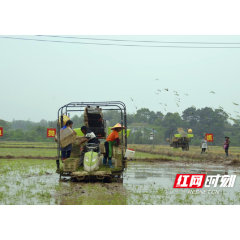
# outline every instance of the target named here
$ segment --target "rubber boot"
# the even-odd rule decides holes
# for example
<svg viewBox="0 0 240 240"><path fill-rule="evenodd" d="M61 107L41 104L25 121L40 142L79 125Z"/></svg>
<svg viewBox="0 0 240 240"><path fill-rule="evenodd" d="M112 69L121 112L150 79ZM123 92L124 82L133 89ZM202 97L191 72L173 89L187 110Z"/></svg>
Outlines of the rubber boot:
<svg viewBox="0 0 240 240"><path fill-rule="evenodd" d="M113 167L111 158L108 158L108 165L110 168L114 168L114 165Z"/></svg>
<svg viewBox="0 0 240 240"><path fill-rule="evenodd" d="M107 165L107 159L105 158L103 158L103 165Z"/></svg>

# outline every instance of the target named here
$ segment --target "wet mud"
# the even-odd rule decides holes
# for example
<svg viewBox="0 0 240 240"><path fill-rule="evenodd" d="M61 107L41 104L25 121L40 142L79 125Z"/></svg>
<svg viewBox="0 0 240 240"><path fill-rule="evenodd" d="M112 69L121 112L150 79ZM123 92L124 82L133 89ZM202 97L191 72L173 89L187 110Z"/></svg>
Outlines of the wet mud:
<svg viewBox="0 0 240 240"><path fill-rule="evenodd" d="M231 165L228 161L223 165L216 163L201 162L183 161L185 162L167 160L151 159L152 160L143 159L135 161L129 161L127 170L123 173L122 183L86 182L72 182L71 177L65 177L61 178L56 172L56 166L55 161L36 160L36 161L27 160L19 161L8 161L6 159L0 161L0 204L24 204L79 205L171 205L225 204L240 205L240 166ZM192 173L221 174L233 174L237 175L235 184L233 188L216 188L220 194L211 195L207 194L203 195L199 194L193 195L188 193L188 189L173 189L173 185L175 180L176 174L185 174Z"/></svg>

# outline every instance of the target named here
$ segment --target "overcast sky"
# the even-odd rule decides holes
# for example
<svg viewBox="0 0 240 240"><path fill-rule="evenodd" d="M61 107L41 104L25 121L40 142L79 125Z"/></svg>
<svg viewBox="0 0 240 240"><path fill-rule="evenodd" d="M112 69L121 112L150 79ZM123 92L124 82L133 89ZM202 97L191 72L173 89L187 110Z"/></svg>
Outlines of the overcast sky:
<svg viewBox="0 0 240 240"><path fill-rule="evenodd" d="M0 105L1 113L0 118L8 121L17 120L23 120L40 121L41 119L56 120L58 108L70 102L77 101L122 101L126 104L128 113L136 112L134 105L138 108L146 107L154 111L171 112L177 112L181 114L184 109L193 105L199 108L210 107L217 108L221 106L234 117L240 114L233 111L240 111L240 106L234 106L232 102L239 103L240 71L240 48L232 49L205 49L151 48L86 45L28 41L5 39L0 38ZM102 38L138 40L197 42L240 42L240 36L80 36ZM180 96L179 108L176 104L173 91L177 91ZM20 36L37 40L37 36ZM211 46L209 45L200 45L187 44L183 46ZM163 106L158 103L167 103L166 111ZM135 44L133 43L111 42L118 44ZM78 41L73 39L61 39L65 41ZM45 37L40 39L57 40ZM184 44L171 44L177 47ZM161 45L159 42L150 45ZM86 40L83 42L98 42ZM158 89L162 91L156 95ZM217 94L210 94L212 90ZM169 88L168 92L162 89ZM213 45L217 46L227 46L225 45ZM130 101L132 96L134 102ZM170 44L161 44L165 46Z"/></svg>

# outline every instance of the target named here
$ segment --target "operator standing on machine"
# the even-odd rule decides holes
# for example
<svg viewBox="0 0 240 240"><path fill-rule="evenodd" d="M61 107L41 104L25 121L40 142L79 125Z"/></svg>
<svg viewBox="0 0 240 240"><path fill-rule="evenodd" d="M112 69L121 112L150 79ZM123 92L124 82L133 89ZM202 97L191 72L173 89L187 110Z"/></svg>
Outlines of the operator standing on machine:
<svg viewBox="0 0 240 240"><path fill-rule="evenodd" d="M114 166L112 164L113 147L114 145L119 146L120 144L119 133L122 129L121 123L120 125L118 122L111 130L113 130L109 135L104 144L105 148L105 154L103 160L103 165L107 165L107 158L108 160L108 165L110 168L114 168ZM123 127L124 130L126 128L124 127Z"/></svg>

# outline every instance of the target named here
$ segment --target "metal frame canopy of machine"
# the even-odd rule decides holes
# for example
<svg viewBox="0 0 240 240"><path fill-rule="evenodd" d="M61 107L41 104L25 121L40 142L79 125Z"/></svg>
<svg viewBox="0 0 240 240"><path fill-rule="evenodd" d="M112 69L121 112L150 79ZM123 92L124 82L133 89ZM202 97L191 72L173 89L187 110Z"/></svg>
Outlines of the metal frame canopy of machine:
<svg viewBox="0 0 240 240"><path fill-rule="evenodd" d="M70 113L75 112L75 113L79 112L83 112L89 114L95 114L99 116L99 114L101 115L103 110L104 111L119 111L121 116L121 120L120 123L123 130L123 128L127 129L127 123L126 106L123 102L119 101L106 101L102 102L71 102L59 108L57 118L58 119L57 124L57 138L60 139L60 133L61 125L62 127L64 122L63 115L68 116ZM127 136L126 132L122 131L121 132L121 137L120 142L122 147L124 145L126 150L127 148ZM57 156L56 165L57 163L57 169L59 169L61 156L60 153L60 141L58 141ZM101 133L103 132L98 132L98 138L105 138L107 137ZM124 146L121 149L122 160L124 160ZM125 166L124 161L123 162L122 167L122 171L124 170ZM92 128L94 129L96 133L99 129L95 128L97 129ZM87 123L89 119L85 122Z"/></svg>

